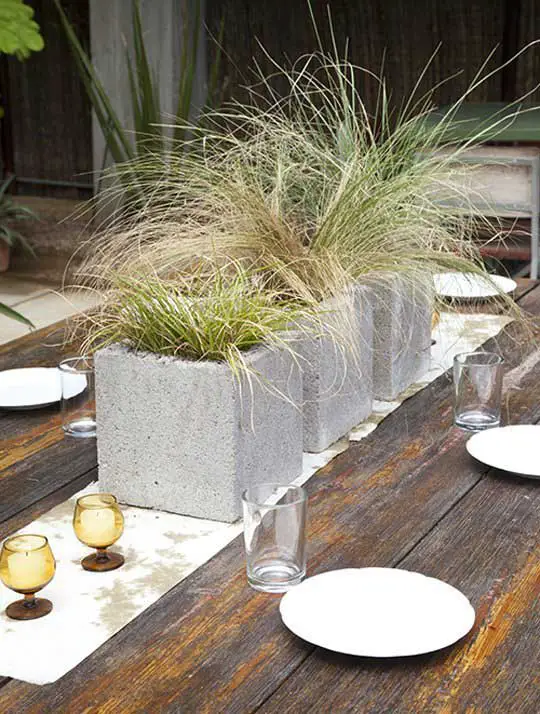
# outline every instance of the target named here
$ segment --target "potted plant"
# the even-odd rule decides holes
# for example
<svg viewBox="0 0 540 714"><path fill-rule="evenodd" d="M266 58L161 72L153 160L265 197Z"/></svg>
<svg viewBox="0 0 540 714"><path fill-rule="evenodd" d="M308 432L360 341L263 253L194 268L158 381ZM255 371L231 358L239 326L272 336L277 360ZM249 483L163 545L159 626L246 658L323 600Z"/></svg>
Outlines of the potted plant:
<svg viewBox="0 0 540 714"><path fill-rule="evenodd" d="M324 327L302 337L300 350L304 358L302 363L303 385L303 442L305 451L319 453L346 434L370 415L372 410L373 390L373 316L371 291L363 286L350 286L343 289L337 297L326 299L320 304L320 319Z"/></svg>
<svg viewBox="0 0 540 714"><path fill-rule="evenodd" d="M33 252L31 248L21 233L16 230L15 225L17 222L36 218L35 214L28 208L14 202L10 195L8 194L8 190L15 177L11 176L4 181L0 186L0 272L4 272L9 268L10 260L10 255L12 247L18 243L26 250Z"/></svg>
<svg viewBox="0 0 540 714"><path fill-rule="evenodd" d="M148 273L111 275L111 286L100 308L89 318L87 347L98 348L95 355L98 460L100 487L115 493L121 502L225 521L234 521L240 514L240 491L251 483L276 480L293 481L302 471L302 418L300 409L302 380L291 327L306 320L310 311L296 301L279 299L264 283L261 275L238 262L226 261L220 265L205 261L203 269L189 275L178 274L167 279Z"/></svg>
<svg viewBox="0 0 540 714"><path fill-rule="evenodd" d="M359 69L329 56L313 55L285 78L290 84L290 94L262 107L234 105L214 113L214 126L227 129L201 133L188 155L172 156L166 171L150 158L138 166L137 176L148 197L141 222L137 215L117 233L97 241L86 270L98 276L111 265L121 270L147 261L160 276L178 268L187 269L193 260L217 252L232 257L249 257L268 277L266 284L300 300L307 295L319 303L319 311L328 317L329 333L310 340L303 353L305 434L316 423L320 431L309 447L317 451L338 435L332 426L333 415L319 408L324 401L349 415L350 423L339 421L342 434L366 417L371 408L371 391L357 393L360 417L342 406L348 389L346 375L354 375L360 352L366 365L356 384L371 385L370 359L374 359L374 397L392 400L428 367L433 303L432 273L453 268L486 274L469 236L474 223L464 210L453 211L439 203L432 186L452 192L457 148L449 159L430 151L439 141L443 126L427 129L425 119L429 98L420 108L411 100L412 111L392 115L383 84L381 107L375 118L370 117L353 79ZM371 306L348 298L358 285L364 286ZM321 352L334 360L326 377ZM362 339L358 340L358 326L363 325Z"/></svg>

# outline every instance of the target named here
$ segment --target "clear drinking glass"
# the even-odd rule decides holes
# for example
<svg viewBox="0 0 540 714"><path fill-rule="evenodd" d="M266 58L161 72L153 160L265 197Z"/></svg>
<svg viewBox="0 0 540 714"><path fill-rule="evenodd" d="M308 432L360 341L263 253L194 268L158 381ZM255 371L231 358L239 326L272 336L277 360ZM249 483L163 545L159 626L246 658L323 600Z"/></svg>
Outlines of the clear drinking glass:
<svg viewBox="0 0 540 714"><path fill-rule="evenodd" d="M305 538L307 507L307 493L302 487L275 483L266 483L250 487L242 494L247 573L248 583L256 590L273 593L280 593L301 582L306 573L306 559Z"/></svg>
<svg viewBox="0 0 540 714"><path fill-rule="evenodd" d="M499 426L500 422L503 364L503 358L498 354L480 351L471 353L462 353L454 357L454 421L456 426L467 430L476 431Z"/></svg>
<svg viewBox="0 0 540 714"><path fill-rule="evenodd" d="M62 361L59 366L61 377L62 399L61 403L63 428L65 433L77 437L96 437L94 362L92 357L86 356L80 356Z"/></svg>

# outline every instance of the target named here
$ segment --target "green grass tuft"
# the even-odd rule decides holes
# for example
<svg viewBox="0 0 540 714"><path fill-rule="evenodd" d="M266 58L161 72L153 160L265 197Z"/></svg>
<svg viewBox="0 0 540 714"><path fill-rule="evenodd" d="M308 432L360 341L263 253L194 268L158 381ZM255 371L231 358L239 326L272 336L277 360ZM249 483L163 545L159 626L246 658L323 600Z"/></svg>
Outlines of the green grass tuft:
<svg viewBox="0 0 540 714"><path fill-rule="evenodd" d="M236 374L245 366L242 353L256 346L281 347L293 351L292 331L312 313L309 307L275 292L265 284L265 276L236 261L229 261L219 266L205 262L191 275L178 275L169 280L150 274L129 276L118 274L112 277L113 285L104 302L86 321L90 328L83 350L91 351L111 343L124 343L135 349L192 360L226 361Z"/></svg>

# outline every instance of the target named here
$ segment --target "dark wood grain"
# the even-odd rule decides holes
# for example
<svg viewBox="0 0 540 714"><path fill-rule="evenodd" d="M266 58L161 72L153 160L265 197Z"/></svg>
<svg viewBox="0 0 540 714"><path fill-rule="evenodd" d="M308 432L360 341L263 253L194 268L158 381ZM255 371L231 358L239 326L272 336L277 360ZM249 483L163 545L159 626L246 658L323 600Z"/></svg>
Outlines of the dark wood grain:
<svg viewBox="0 0 540 714"><path fill-rule="evenodd" d="M540 103L540 92L538 86L537 78L540 72L540 58L537 48L533 46L519 57L514 64L516 65L517 83L514 99L525 96L525 104ZM540 14L536 0L520 0L519 4L520 8L518 33L516 49L520 49L532 42L536 42L540 36Z"/></svg>
<svg viewBox="0 0 540 714"><path fill-rule="evenodd" d="M490 472L433 530L399 566L440 578L460 588L471 600L477 611L476 623L471 633L460 643L441 652L419 657L382 660L342 656L317 648L276 693L257 711L298 713L324 711L325 702L332 701L332 711L360 711L366 714L425 712L472 712L476 714L511 711L526 714L540 711L540 680L537 668L529 665L540 656L540 641L536 635L540 622L540 489L534 481Z"/></svg>
<svg viewBox="0 0 540 714"><path fill-rule="evenodd" d="M70 437L61 437L62 441L39 451L0 471L0 522L5 523L15 514L27 508L37 501L53 493L60 488L95 468L97 461L95 439L77 439ZM56 428L63 434L59 423Z"/></svg>
<svg viewBox="0 0 540 714"><path fill-rule="evenodd" d="M316 0L311 5L323 49L333 54L332 31L339 57L347 56L355 64L385 78L387 91L395 108L403 106L416 88L415 98L419 103L425 92L434 91L433 101L438 104L454 103L470 88L476 74L493 51L492 60L483 75L487 79L466 97L468 101L498 101L502 100L500 72L486 77L501 64L505 0L478 0L472 3L461 0L416 0L413 7L407 0L372 0L368 2L357 0ZM226 85L226 94L242 101L247 96L244 87L257 82L254 67L256 61L265 77L276 73L272 61L288 67L305 54L320 50L305 0L252 3L248 0L208 0L206 13L207 22L214 37L218 37L221 20L225 17L223 44L225 54L221 64L221 76ZM356 83L369 112L376 112L379 87L364 71L358 74ZM285 82L275 81L276 90L282 93L288 89ZM209 43L210 63L216 51L215 45ZM327 18L331 14L332 29Z"/></svg>
<svg viewBox="0 0 540 714"><path fill-rule="evenodd" d="M346 703L356 695L345 686L339 708L333 708L332 690L343 680L364 676L353 658L332 659L327 665L319 650L287 633L278 617L277 598L255 593L246 584L242 541L238 539L208 563L186 579L55 684L42 687L12 681L0 690L0 711L5 712L221 712L250 712L262 707L295 711L364 711L361 697L351 710ZM452 541L449 534L434 541L447 519L454 518L490 477L487 468L471 460L463 448L467 436L452 427L451 382L445 374L386 418L374 433L342 454L309 481L309 565L311 574L336 567L403 564L413 567L415 553L431 542ZM540 354L538 350L539 327L528 333L514 323L491 346L503 352L508 366L506 384L508 413L516 424L540 420ZM497 502L494 513L502 522L500 537L507 543L504 564L521 555L535 521L528 515L517 528L512 520L520 512ZM492 557L487 550L485 558L469 559L471 571L477 568L479 580L469 593L480 601L490 580ZM540 315L540 287L523 296L522 305L533 314ZM457 543L455 557L445 550L440 557L434 544L430 564L424 560L415 566L424 570L444 556L464 560ZM476 533L484 534L482 519L469 527L469 551ZM320 678L326 698L309 699L310 686L316 689ZM381 711L393 711L384 707L385 690L382 684L374 695ZM460 587L459 570L444 576ZM413 696L412 692L397 689L395 696ZM407 672L417 666L416 660L404 664ZM398 665L390 666L396 673L396 688L400 678ZM312 703L311 709L302 709L303 698ZM434 655L434 663L445 655ZM373 687L379 687L376 673Z"/></svg>
<svg viewBox="0 0 540 714"><path fill-rule="evenodd" d="M64 334L64 322L62 321L42 329L33 331L18 339L0 345L0 369L6 369L36 366L49 366L57 364L61 357L69 347L63 346Z"/></svg>
<svg viewBox="0 0 540 714"><path fill-rule="evenodd" d="M0 538L2 539L32 522L51 509L70 498L70 497L93 481L97 480L97 468L93 468L56 489L56 490L42 498L34 500L22 510L19 511L10 517L8 521L0 524Z"/></svg>
<svg viewBox="0 0 540 714"><path fill-rule="evenodd" d="M63 436L59 406L31 411L0 411L0 522L4 524L16 514L74 481L97 466L96 440L78 439ZM59 323L29 334L16 341L0 346L0 369L41 366L54 366L67 356L76 354L76 346L64 344L65 323Z"/></svg>
<svg viewBox="0 0 540 714"><path fill-rule="evenodd" d="M45 48L22 62L14 57L8 58L9 94L9 118L13 142L14 170L18 178L50 179L59 181L92 183L91 107L76 67L54 3L50 0L30 0L45 41ZM89 0L62 0L62 5L84 46L89 46ZM55 186L43 187L24 182L18 185L20 193L70 197L89 196L88 190L83 193L78 189Z"/></svg>

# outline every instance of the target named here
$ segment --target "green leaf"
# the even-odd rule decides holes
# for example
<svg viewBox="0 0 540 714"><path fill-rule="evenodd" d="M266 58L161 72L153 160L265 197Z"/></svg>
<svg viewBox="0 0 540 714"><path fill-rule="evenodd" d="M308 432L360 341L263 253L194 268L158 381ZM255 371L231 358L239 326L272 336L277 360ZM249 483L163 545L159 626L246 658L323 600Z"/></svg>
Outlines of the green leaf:
<svg viewBox="0 0 540 714"><path fill-rule="evenodd" d="M10 318L28 326L33 329L34 327L33 323L21 314L3 303L0 303L0 313Z"/></svg>
<svg viewBox="0 0 540 714"><path fill-rule="evenodd" d="M185 125L188 121L193 99L193 84L196 73L200 24L201 4L200 0L195 1L195 16L191 25L188 17L184 19L182 43L182 51L180 65L180 76L178 92L176 115L177 124L174 134L174 138L176 142L185 140Z"/></svg>
<svg viewBox="0 0 540 714"><path fill-rule="evenodd" d="M58 0L54 0L72 52L80 76L114 160L118 163L134 158L135 154L127 133L123 127L95 70L90 59L78 39Z"/></svg>
<svg viewBox="0 0 540 714"><path fill-rule="evenodd" d="M141 154L149 150L159 152L163 151L162 130L160 126L161 119L161 110L159 96L159 83L152 73L145 45L139 6L139 2L133 2L132 8L133 50L135 66L133 67L129 52L126 52L133 110L134 124L136 135L137 152Z"/></svg>
<svg viewBox="0 0 540 714"><path fill-rule="evenodd" d="M125 57L131 100L135 138L135 147L132 142L130 134L121 123L89 57L81 45L59 1L54 0L81 79L106 141L107 150L115 163L124 164L147 153L162 154L169 150L170 142L161 125L162 121L159 78L153 73L145 43L139 1L132 0L132 46L126 49ZM186 17L184 22L176 104L176 126L173 137L174 142L185 140L185 128L191 113L201 26L201 0L193 0L194 14L193 18ZM141 190L134 172L126 168L118 173L127 193L140 194ZM219 71L220 51L211 68L211 95L213 95ZM220 30L220 40L223 35L223 21Z"/></svg>
<svg viewBox="0 0 540 714"><path fill-rule="evenodd" d="M24 4L23 0L0 0L0 53L15 55L20 59L26 59L32 51L39 51L43 49L44 43L39 26L32 18L34 13L32 8Z"/></svg>
<svg viewBox="0 0 540 714"><path fill-rule="evenodd" d="M5 179L0 186L0 201L2 201L7 192L8 189L14 180L16 175L12 175Z"/></svg>

